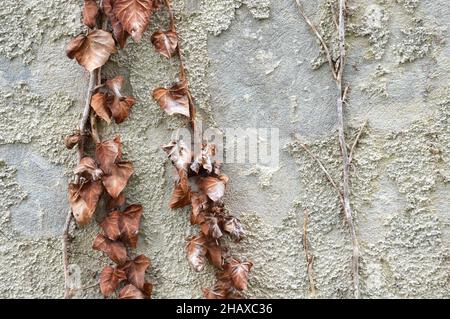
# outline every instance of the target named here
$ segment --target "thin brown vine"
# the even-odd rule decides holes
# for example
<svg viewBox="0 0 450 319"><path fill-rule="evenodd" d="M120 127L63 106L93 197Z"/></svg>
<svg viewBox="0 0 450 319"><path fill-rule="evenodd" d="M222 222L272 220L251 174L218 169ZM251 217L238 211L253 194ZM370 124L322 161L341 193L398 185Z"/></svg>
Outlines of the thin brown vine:
<svg viewBox="0 0 450 319"><path fill-rule="evenodd" d="M347 99L348 86L343 86L343 80L346 58L346 0L338 0L338 19L337 24L338 30L339 56L336 62L332 58L328 46L320 34L315 26L307 16L300 0L295 0L300 13L319 41L326 55L330 70L335 81L337 90L337 95L336 112L338 120L338 134L342 160L342 192L340 198L352 241L352 264L353 290L355 298L360 298L359 275L359 260L360 256L359 247L354 221L354 215L350 199L351 190L350 189L350 167L351 157L353 152L348 152L345 134L344 111L344 105Z"/></svg>

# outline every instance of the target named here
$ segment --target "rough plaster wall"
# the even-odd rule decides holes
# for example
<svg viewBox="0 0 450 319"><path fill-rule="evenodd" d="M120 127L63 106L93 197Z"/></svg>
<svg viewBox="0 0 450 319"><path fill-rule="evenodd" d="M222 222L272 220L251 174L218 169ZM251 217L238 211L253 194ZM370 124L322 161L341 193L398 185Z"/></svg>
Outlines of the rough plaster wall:
<svg viewBox="0 0 450 319"><path fill-rule="evenodd" d="M299 133L339 181L340 173L339 150L336 135L333 84L317 43L297 13L293 0L181 0L175 2L193 93L205 124L220 127L280 127L280 166L275 168L253 165L227 164L224 169L232 180L225 200L231 211L240 216L248 232L248 238L233 247L237 256L245 256L255 262L248 293L252 297L309 298L305 261L301 240L304 210L309 212L309 238L315 259L314 268L319 298L351 298L350 239L334 192L317 166L292 139L292 133ZM346 81L351 84L350 102L347 107L348 139L353 140L361 123L367 119L369 124L356 151L352 171L352 195L361 247L361 288L363 297L449 297L450 175L450 47L447 42L450 23L450 0L350 0L349 53ZM79 66L65 57L64 44L81 30L80 15L81 0L4 0L0 15L0 297L25 297L56 298L64 295L60 237L67 209L65 186L77 156L63 147L62 138L74 129L80 115L87 77ZM124 124L100 128L103 137L122 136L126 157L134 162L136 171L126 192L131 201L142 203L145 209L138 252L148 254L153 264L148 278L155 283L154 298L201 297L200 287L211 285L214 271L209 267L199 275L190 270L184 255L185 237L195 231L188 224L187 211L170 211L167 206L171 191L171 169L158 145L168 141L174 129L186 124L178 118L168 118L150 98L151 88L170 83L177 71L177 60L168 62L154 52L148 40L152 27L140 46L130 42L126 49L115 55L105 69L108 75L124 74L129 81L126 88L138 99L132 114ZM85 228L73 228L72 263L80 266L82 285L90 285L98 279L98 272L109 260L89 248L99 227L93 223ZM329 6L323 1L305 1L305 9L331 42L334 33ZM81 298L101 297L94 288L76 293ZM165 18L158 14L153 20L161 25Z"/></svg>

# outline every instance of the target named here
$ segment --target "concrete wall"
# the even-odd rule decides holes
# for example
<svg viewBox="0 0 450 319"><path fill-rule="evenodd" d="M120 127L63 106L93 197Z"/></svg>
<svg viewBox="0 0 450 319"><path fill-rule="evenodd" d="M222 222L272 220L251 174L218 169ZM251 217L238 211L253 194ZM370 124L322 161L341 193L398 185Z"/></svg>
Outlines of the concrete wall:
<svg viewBox="0 0 450 319"><path fill-rule="evenodd" d="M318 298L351 298L351 245L336 195L319 168L294 141L292 135L297 132L322 160L336 180L340 179L339 147L337 142L333 84L318 45L296 10L294 0L176 0L175 4L193 93L205 125L216 127L279 127L281 145L279 166L228 164L223 168L231 179L225 200L231 212L241 217L249 236L233 248L237 256L245 256L255 262L248 293L250 297L310 298L302 240L304 210L309 212L309 240L315 259L314 267ZM352 171L352 194L361 249L361 292L367 298L394 297L449 298L450 191L450 48L448 41L450 22L449 0L350 0L349 53L346 80L351 86L346 114L348 140L352 141L362 123L368 119L368 126L356 151ZM76 160L75 152L64 149L62 139L75 128L81 112L87 77L83 69L64 55L64 44L81 30L80 14L81 0L4 0L0 10L0 297L60 298L63 294L63 274L60 236L67 211L66 184ZM196 230L188 224L187 210L171 211L166 207L171 193L171 168L159 146L169 140L174 129L186 125L183 120L167 117L149 96L152 88L170 83L177 73L177 60L168 62L153 51L149 39L153 25L140 45L130 43L126 49L113 56L105 71L110 76L118 73L126 75L128 91L138 99L130 118L121 125L100 126L101 135L105 137L122 136L126 157L134 162L136 171L126 192L131 201L142 203L145 209L138 251L147 254L153 262L148 278L155 283L154 298L201 297L200 287L212 285L214 270L209 266L200 274L191 272L184 254L185 237ZM72 263L80 267L82 285L94 284L108 259L90 248L99 226L93 223L85 228L73 228ZM306 10L330 42L334 33L330 10L324 1L304 0ZM96 288L77 292L79 298L101 298ZM153 21L162 25L165 16L158 14Z"/></svg>

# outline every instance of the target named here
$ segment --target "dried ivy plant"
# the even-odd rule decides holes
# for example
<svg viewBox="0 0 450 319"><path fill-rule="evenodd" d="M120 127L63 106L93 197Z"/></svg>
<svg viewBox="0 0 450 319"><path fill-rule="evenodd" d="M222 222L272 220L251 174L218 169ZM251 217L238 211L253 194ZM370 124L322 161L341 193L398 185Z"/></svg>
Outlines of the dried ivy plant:
<svg viewBox="0 0 450 319"><path fill-rule="evenodd" d="M344 106L347 102L347 94L349 87L344 85L344 72L346 61L346 21L347 19L346 0L336 0L336 4L337 10L334 9L334 4L332 4L332 9L338 35L339 51L339 56L334 60L327 44L318 30L305 13L304 8L300 0L295 0L300 14L311 29L318 40L325 54L334 81L336 85L336 94L337 98L336 111L338 122L338 135L342 161L342 191L336 184L326 168L316 156L304 145L300 144L305 150L318 164L327 177L327 178L337 192L345 217L346 222L348 226L352 242L352 262L353 292L355 298L360 298L359 271L359 263L360 253L359 246L354 219L354 214L351 203L350 198L351 191L350 186L350 165L352 161L353 151L358 142L362 131L366 127L367 121L363 124L350 150L349 150L345 135ZM334 16L337 11L337 18Z"/></svg>
<svg viewBox="0 0 450 319"><path fill-rule="evenodd" d="M79 226L90 224L101 198L105 198L107 215L100 223L101 231L94 240L92 247L108 256L115 265L107 265L102 271L100 277L100 291L106 297L114 295L119 288L118 299L142 299L151 297L153 285L145 280L145 273L150 265L150 260L144 255L132 257L130 249L136 248L143 209L140 204L127 205L124 190L134 171L133 164L122 157L122 144L119 136L110 140L101 140L97 131L97 121L102 120L109 124L114 120L118 124L123 122L128 116L135 102L134 98L123 93L122 88L125 80L121 75L111 79L102 79L101 67L108 61L111 54L117 52L117 45L123 49L129 36L138 43L149 23L151 13L160 7L160 2L152 0L84 0L83 21L88 30L70 41L66 48L67 57L74 59L89 72L89 81L85 106L78 130L64 140L68 149L78 147L78 164L74 170L74 177L68 188L69 201L71 209L66 220L63 241L64 269L66 283L65 298L70 298L73 293L68 284L69 246L70 239L69 228L73 217ZM88 154L87 150L90 143L96 147L92 154Z"/></svg>
<svg viewBox="0 0 450 319"><path fill-rule="evenodd" d="M187 239L187 258L194 271L199 272L203 270L208 261L220 270L216 273L217 281L211 288L202 288L206 299L232 299L243 298L242 291L247 289L249 273L253 265L250 261L242 261L232 256L225 240L226 236L239 242L245 235L243 228L239 219L228 213L222 201L229 178L221 172L222 162L215 160L216 150L215 145L204 143L195 137L192 149L181 139L173 140L168 144L162 147L176 169L177 176L169 206L171 208L179 208L191 205L190 221L192 225L198 225L200 229L198 234ZM180 61L180 70L179 79L170 88L158 88L153 91L153 96L161 108L169 115L179 114L188 118L194 136L202 136L199 127L196 123L196 113L192 96L190 92L180 43L175 24L175 20L171 0L164 0L169 14L169 30L165 31L159 30L153 34L151 40L157 52L169 59L177 54Z"/></svg>

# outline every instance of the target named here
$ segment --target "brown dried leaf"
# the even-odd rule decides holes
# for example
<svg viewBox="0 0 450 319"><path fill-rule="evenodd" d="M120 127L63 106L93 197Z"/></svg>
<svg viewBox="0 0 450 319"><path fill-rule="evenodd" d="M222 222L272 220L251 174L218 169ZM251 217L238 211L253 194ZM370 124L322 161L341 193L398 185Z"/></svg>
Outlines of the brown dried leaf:
<svg viewBox="0 0 450 319"><path fill-rule="evenodd" d="M75 55L85 42L86 36L82 34L79 34L68 43L66 47L66 55L71 59L75 58Z"/></svg>
<svg viewBox="0 0 450 319"><path fill-rule="evenodd" d="M202 288L203 293L205 298L208 299L228 299L228 296L229 292L232 288L229 281L226 281L220 280L216 282L212 288Z"/></svg>
<svg viewBox="0 0 450 319"><path fill-rule="evenodd" d="M120 226L120 231L123 237L123 240L126 245L133 248L136 248L138 238L138 234L140 226L142 213L143 209L142 205L133 204L127 207L127 208L121 215L119 224ZM137 285L139 288L141 286Z"/></svg>
<svg viewBox="0 0 450 319"><path fill-rule="evenodd" d="M238 219L234 217L227 217L224 222L223 228L225 232L229 234L231 238L232 238L238 241L245 237L245 232L239 219Z"/></svg>
<svg viewBox="0 0 450 319"><path fill-rule="evenodd" d="M71 149L80 142L81 138L81 136L78 132L77 134L73 134L65 137L64 141L66 148Z"/></svg>
<svg viewBox="0 0 450 319"><path fill-rule="evenodd" d="M124 287L120 290L118 298L121 299L144 299L145 297L144 293L133 285L131 284L129 284Z"/></svg>
<svg viewBox="0 0 450 319"><path fill-rule="evenodd" d="M136 287L140 289L144 289L145 277L145 272L147 268L151 265L149 258L144 255L138 255L134 260L130 260L124 264L121 269L125 270L128 281Z"/></svg>
<svg viewBox="0 0 450 319"><path fill-rule="evenodd" d="M103 9L106 15L110 21L113 29L113 34L120 47L123 48L125 47L126 41L130 35L129 34L129 33L125 31L122 24L115 16L112 10L112 6L111 4L112 0L103 0Z"/></svg>
<svg viewBox="0 0 450 319"><path fill-rule="evenodd" d="M200 178L198 182L199 186L202 191L206 193L211 200L216 201L220 200L223 196L225 191L225 186L228 180L222 177L225 175L221 175L223 176L215 177L209 176Z"/></svg>
<svg viewBox="0 0 450 319"><path fill-rule="evenodd" d="M99 199L102 192L102 187L100 183L92 181L84 184L80 186L72 183L69 186L68 190L69 196L69 200L74 217L78 224L85 225L89 223L94 213Z"/></svg>
<svg viewBox="0 0 450 319"><path fill-rule="evenodd" d="M104 93L98 92L92 96L91 102L91 106L94 110L97 115L98 116L109 124L111 123L111 112L107 105L107 97Z"/></svg>
<svg viewBox="0 0 450 319"><path fill-rule="evenodd" d="M232 259L230 263L226 265L226 269L230 276L234 287L239 290L243 290L247 289L249 273L254 263L248 262L242 262L237 259Z"/></svg>
<svg viewBox="0 0 450 319"><path fill-rule="evenodd" d="M188 148L183 140L177 141L172 141L168 144L161 147L165 151L172 163L179 172L182 170L186 172L192 158L192 154L189 148Z"/></svg>
<svg viewBox="0 0 450 319"><path fill-rule="evenodd" d="M142 291L146 299L151 299L151 297L153 289L153 284L149 283L150 282L145 282L143 287Z"/></svg>
<svg viewBox="0 0 450 319"><path fill-rule="evenodd" d="M112 165L111 167L110 174L103 176L102 181L105 188L111 197L117 198L126 186L129 179L134 172L132 163L127 161L123 161Z"/></svg>
<svg viewBox="0 0 450 319"><path fill-rule="evenodd" d="M178 41L178 36L176 32L172 31L167 31L163 32L161 31L157 31L151 36L151 41L157 51L164 56L169 59L177 53Z"/></svg>
<svg viewBox="0 0 450 319"><path fill-rule="evenodd" d="M121 142L119 137L117 137L113 140L109 140L101 142L96 145L96 158L98 162L100 167L105 174L109 174L114 163L121 160L122 153L121 150Z"/></svg>
<svg viewBox="0 0 450 319"><path fill-rule="evenodd" d="M114 198L110 197L107 203L107 209L110 210L121 210L125 204L126 202L126 198L123 192L116 198Z"/></svg>
<svg viewBox="0 0 450 319"><path fill-rule="evenodd" d="M118 97L122 97L121 91L124 84L125 80L123 76L117 76L112 79L106 81L106 86Z"/></svg>
<svg viewBox="0 0 450 319"><path fill-rule="evenodd" d="M113 5L112 9L115 16L121 23L126 31L130 34L136 42L140 42L143 34L149 22L149 19L153 9L153 0L116 0L111 4Z"/></svg>
<svg viewBox="0 0 450 319"><path fill-rule="evenodd" d="M84 0L83 13L83 23L90 28L94 28L96 25L96 20L98 15L99 9L96 0Z"/></svg>
<svg viewBox="0 0 450 319"><path fill-rule="evenodd" d="M126 262L127 256L127 252L125 247L123 243L119 241L113 241L108 238L102 234L98 234L92 246L94 250L102 251L113 261L117 264L120 265Z"/></svg>
<svg viewBox="0 0 450 319"><path fill-rule="evenodd" d="M217 217L209 216L207 217L206 217L204 222L200 225L201 230L205 236L214 238L215 239L221 238L223 234L220 227L219 226Z"/></svg>
<svg viewBox="0 0 450 319"><path fill-rule="evenodd" d="M204 193L192 192L191 195L191 199L192 209L190 217L191 224L196 224L200 225L201 224L205 221L205 217L203 211L205 211L208 207L208 199L206 195Z"/></svg>
<svg viewBox="0 0 450 319"><path fill-rule="evenodd" d="M73 169L74 174L78 175L88 180L91 180L96 181L100 179L103 174L102 170L98 168L96 162L90 157L85 157L80 160L80 163L76 166L74 170Z"/></svg>
<svg viewBox="0 0 450 319"><path fill-rule="evenodd" d="M80 35L75 38L67 45L66 50L67 55L70 59L75 58L79 64L85 67L87 71L92 71L104 65L109 58L110 54L117 52L112 35L108 32L101 30L94 30L86 36Z"/></svg>
<svg viewBox="0 0 450 319"><path fill-rule="evenodd" d="M121 233L119 224L120 222L121 215L119 211L112 211L106 216L100 224L101 227L104 233L108 238L112 240L116 240L120 237Z"/></svg>
<svg viewBox="0 0 450 319"><path fill-rule="evenodd" d="M112 100L112 102L108 103L109 108L111 112L112 116L117 124L119 124L123 122L129 115L131 107L135 104L135 100L133 97L129 96L123 97L118 98L120 97L115 96Z"/></svg>
<svg viewBox="0 0 450 319"><path fill-rule="evenodd" d="M187 81L183 80L176 83L171 87L169 89L165 88L158 88L153 91L153 97L158 103L163 110L165 110L168 115L181 114L187 117L190 117L189 104Z"/></svg>
<svg viewBox="0 0 450 319"><path fill-rule="evenodd" d="M190 204L191 202L191 193L188 182L188 179L185 173L181 173L183 174L179 182L175 185L169 205L169 207L173 209L176 208L180 208Z"/></svg>
<svg viewBox="0 0 450 319"><path fill-rule="evenodd" d="M188 261L195 271L199 272L203 270L206 264L206 258L207 250L205 246L206 240L202 235L197 235L196 237L190 238L186 247Z"/></svg>
<svg viewBox="0 0 450 319"><path fill-rule="evenodd" d="M192 171L198 173L200 168L203 167L208 173L212 173L213 167L214 157L216 153L216 146L213 144L209 144L207 145L203 145L199 155L197 155L190 167Z"/></svg>
<svg viewBox="0 0 450 319"><path fill-rule="evenodd" d="M222 269L223 263L222 253L222 249L215 239L211 239L213 240L207 240L205 244L206 247L208 252L207 256L211 262L214 266L220 269Z"/></svg>
<svg viewBox="0 0 450 319"><path fill-rule="evenodd" d="M102 294L106 297L110 296L119 286L120 282L126 279L126 276L124 271L117 268L113 268L113 267L108 266L103 269L103 270L100 276L100 287Z"/></svg>

